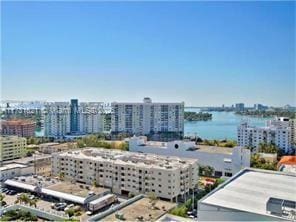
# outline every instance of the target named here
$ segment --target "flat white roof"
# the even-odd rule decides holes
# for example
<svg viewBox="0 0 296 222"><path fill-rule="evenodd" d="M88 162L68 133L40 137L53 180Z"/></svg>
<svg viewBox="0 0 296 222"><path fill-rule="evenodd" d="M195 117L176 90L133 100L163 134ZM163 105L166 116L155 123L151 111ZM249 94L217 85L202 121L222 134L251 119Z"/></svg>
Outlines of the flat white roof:
<svg viewBox="0 0 296 222"><path fill-rule="evenodd" d="M52 190L46 188L42 188L42 193L44 193L44 194L58 198L65 199L63 200L71 201L77 203L84 204L86 199L86 198L81 197L74 195L61 192Z"/></svg>
<svg viewBox="0 0 296 222"><path fill-rule="evenodd" d="M29 185L31 184L26 184L22 182L20 182L13 180L12 180L9 179L5 181L4 184L15 187L31 191L34 191L36 187L37 186Z"/></svg>
<svg viewBox="0 0 296 222"><path fill-rule="evenodd" d="M296 174L286 174L281 172L252 169L246 169L241 171L232 178L227 181L205 197L199 203L218 206L233 209L250 212L258 214L272 216L272 215L266 212L266 204L271 197L287 200L296 201Z"/></svg>
<svg viewBox="0 0 296 222"><path fill-rule="evenodd" d="M104 196L90 202L90 204L94 205L98 203L102 202L108 199L109 199L109 198L114 196L114 194L106 194L108 195L104 195Z"/></svg>
<svg viewBox="0 0 296 222"><path fill-rule="evenodd" d="M23 164L13 163L10 164L7 164L1 167L0 166L0 171L3 171L11 169L20 168L24 168L29 167Z"/></svg>
<svg viewBox="0 0 296 222"><path fill-rule="evenodd" d="M85 203L86 198L85 198L70 194L52 190L46 188L42 188L41 191L41 193L58 198L65 199L63 200L71 201L76 203L83 204ZM36 186L13 180L9 179L4 182L7 185L31 191L35 191L36 187Z"/></svg>

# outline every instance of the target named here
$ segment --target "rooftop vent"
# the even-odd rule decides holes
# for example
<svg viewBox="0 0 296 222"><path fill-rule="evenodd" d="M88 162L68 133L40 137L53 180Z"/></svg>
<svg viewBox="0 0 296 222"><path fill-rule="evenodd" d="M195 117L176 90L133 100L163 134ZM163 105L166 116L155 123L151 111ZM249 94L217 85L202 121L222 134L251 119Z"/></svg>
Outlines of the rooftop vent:
<svg viewBox="0 0 296 222"><path fill-rule="evenodd" d="M286 217L295 219L296 217L296 201L287 200L276 198L271 197L267 202L266 207L267 212L271 212L269 213L275 215L282 217Z"/></svg>

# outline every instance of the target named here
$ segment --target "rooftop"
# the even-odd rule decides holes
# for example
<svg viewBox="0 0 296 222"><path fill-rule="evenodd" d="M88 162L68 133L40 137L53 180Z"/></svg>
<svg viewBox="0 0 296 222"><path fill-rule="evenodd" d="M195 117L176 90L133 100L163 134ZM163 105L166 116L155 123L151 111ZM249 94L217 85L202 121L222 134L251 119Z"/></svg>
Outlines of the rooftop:
<svg viewBox="0 0 296 222"><path fill-rule="evenodd" d="M229 154L231 155L233 151L233 148L222 147L214 146L201 145L197 145L196 147L197 149L195 150L201 152L216 153Z"/></svg>
<svg viewBox="0 0 296 222"><path fill-rule="evenodd" d="M0 167L0 171L2 172L2 171L11 169L20 168L24 168L28 166L21 164L10 163L12 164L7 164Z"/></svg>
<svg viewBox="0 0 296 222"><path fill-rule="evenodd" d="M100 187L96 187L79 183L73 183L66 181L62 181L58 179L48 177L36 176L20 176L22 177L17 177L13 179L9 179L4 182L5 184L22 189L30 190L31 191L35 191L37 187L41 187L41 192L47 195L56 197L82 204L84 204L87 199L90 195L99 195L104 194L109 192L109 189Z"/></svg>
<svg viewBox="0 0 296 222"><path fill-rule="evenodd" d="M105 161L103 160L115 161L116 163L134 165L140 165L148 167L168 169L177 169L181 168L186 167L186 165L195 163L198 160L186 158L182 158L169 156L170 157L151 154L145 154L141 153L131 152L116 150L112 150L101 148L86 148L82 150L69 151L57 154L57 155L62 156L81 159L85 158L94 160L95 161Z"/></svg>
<svg viewBox="0 0 296 222"><path fill-rule="evenodd" d="M190 151L204 152L211 153L218 153L227 154L231 155L233 151L233 148L221 147L216 146L200 145L192 145L194 146L188 149ZM168 143L164 142L154 141L147 141L146 143L141 146L148 146L154 148L167 149L168 147ZM186 143L185 141L184 143Z"/></svg>
<svg viewBox="0 0 296 222"><path fill-rule="evenodd" d="M284 200L296 201L296 175L275 171L252 169L244 169L210 193L203 198L200 203L218 206L226 208L239 210L264 215L273 216L266 210L268 200L271 198L276 198Z"/></svg>
<svg viewBox="0 0 296 222"><path fill-rule="evenodd" d="M4 125L22 125L31 124L35 124L35 122L30 120L20 119L14 119L10 120L1 120L1 124Z"/></svg>
<svg viewBox="0 0 296 222"><path fill-rule="evenodd" d="M40 160L44 159L51 158L51 155L49 154L40 154L38 155L34 154L34 156L29 157L25 157L17 159L9 160L10 161L5 161L5 163L11 163L26 164L32 163L35 160Z"/></svg>
<svg viewBox="0 0 296 222"><path fill-rule="evenodd" d="M104 188L100 187L96 187L89 185L82 184L76 183L64 182L61 182L54 184L47 187L47 189L75 195L76 196L82 197L86 197L87 196L89 192L93 192L96 194L100 194L109 191L109 189Z"/></svg>
<svg viewBox="0 0 296 222"><path fill-rule="evenodd" d="M278 165L284 164L287 165L296 165L296 156L283 156L279 162Z"/></svg>

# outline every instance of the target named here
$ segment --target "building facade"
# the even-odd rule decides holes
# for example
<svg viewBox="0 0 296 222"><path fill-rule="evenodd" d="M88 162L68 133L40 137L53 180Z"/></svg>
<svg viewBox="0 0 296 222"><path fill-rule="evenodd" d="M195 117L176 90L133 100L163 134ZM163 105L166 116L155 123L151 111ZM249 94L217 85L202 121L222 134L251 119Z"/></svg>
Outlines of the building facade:
<svg viewBox="0 0 296 222"><path fill-rule="evenodd" d="M190 190L196 187L198 180L198 167L197 160L174 157L167 157L148 154L142 154L131 152L112 150L86 148L86 149L53 154L52 163L52 174L58 176L62 176L72 181L90 184L96 183L101 186L111 188L113 193L124 194L137 194L154 192L158 197L171 200L172 201L189 193Z"/></svg>
<svg viewBox="0 0 296 222"><path fill-rule="evenodd" d="M73 99L71 100L70 109L70 132L73 133L78 133L78 124L79 120L78 122L79 112L78 105L78 101L77 99Z"/></svg>
<svg viewBox="0 0 296 222"><path fill-rule="evenodd" d="M266 127L259 127L251 126L246 122L242 123L238 128L238 145L245 147L250 147L254 148L254 152L257 152L260 144L265 143L267 144L272 143L276 145L285 153L291 152L295 143L295 122L287 120L287 118L276 118L276 119L269 121ZM294 123L294 126L291 125Z"/></svg>
<svg viewBox="0 0 296 222"><path fill-rule="evenodd" d="M170 155L176 156L184 158L193 158L198 160L199 166L209 166L214 169L213 176L219 177L228 178L238 172L242 169L246 167L250 167L250 150L240 147L229 148L212 146L196 145L195 142L179 141L172 141L167 143L163 142L147 141L147 138L143 136L139 137L134 137L130 138L129 143L129 150L133 152L150 153L169 156Z"/></svg>
<svg viewBox="0 0 296 222"><path fill-rule="evenodd" d="M26 140L26 138L14 136L1 136L0 139L0 159L1 163L3 161L10 160L23 157L24 155L25 157Z"/></svg>
<svg viewBox="0 0 296 222"><path fill-rule="evenodd" d="M184 103L152 103L151 98L144 98L143 103L121 103L115 102L111 104L112 108L111 127L113 133L125 133L139 135L145 135L163 133L175 133L178 135L183 136L184 132Z"/></svg>
<svg viewBox="0 0 296 222"><path fill-rule="evenodd" d="M36 123L32 121L26 120L16 119L12 119L14 120L2 120L1 123L1 134L4 135L13 135L21 137L34 137L35 135L35 133Z"/></svg>
<svg viewBox="0 0 296 222"><path fill-rule="evenodd" d="M69 133L70 133L70 110L69 103L65 102L57 102L53 103L45 104L44 130L46 131L44 133L46 137L63 138L63 136Z"/></svg>
<svg viewBox="0 0 296 222"><path fill-rule="evenodd" d="M45 129L45 136L60 139L64 138L67 135L89 134L103 132L104 128L104 115L102 111L102 103L80 103L79 105L77 100L71 100L71 104L67 102L59 102L46 104L44 125Z"/></svg>
<svg viewBox="0 0 296 222"><path fill-rule="evenodd" d="M8 179L10 179L19 176L27 175L31 175L34 171L32 166L27 166L27 165L11 163L12 164L7 164L3 166L0 167L0 182L2 182Z"/></svg>

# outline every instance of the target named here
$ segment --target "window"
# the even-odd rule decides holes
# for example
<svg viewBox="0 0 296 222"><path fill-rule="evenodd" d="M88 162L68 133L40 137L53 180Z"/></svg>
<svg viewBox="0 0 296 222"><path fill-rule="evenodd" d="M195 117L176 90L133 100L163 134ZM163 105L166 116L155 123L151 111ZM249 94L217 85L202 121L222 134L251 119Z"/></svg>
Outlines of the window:
<svg viewBox="0 0 296 222"><path fill-rule="evenodd" d="M226 171L224 175L227 177L232 177L232 173L227 172Z"/></svg>

